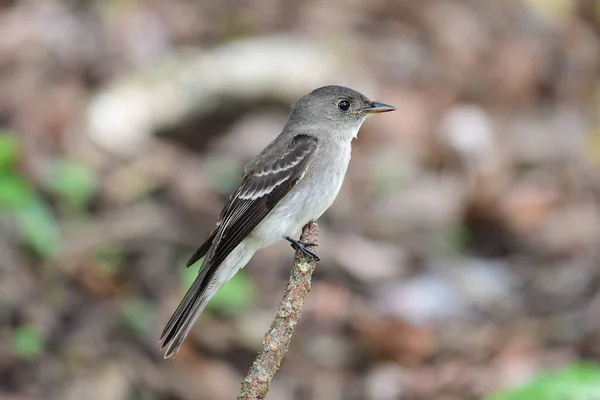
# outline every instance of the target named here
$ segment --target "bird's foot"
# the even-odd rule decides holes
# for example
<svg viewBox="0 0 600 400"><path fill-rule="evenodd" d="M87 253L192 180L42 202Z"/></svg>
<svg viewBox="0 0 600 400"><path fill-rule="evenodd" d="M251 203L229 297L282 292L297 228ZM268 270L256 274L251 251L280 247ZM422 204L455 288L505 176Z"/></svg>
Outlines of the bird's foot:
<svg viewBox="0 0 600 400"><path fill-rule="evenodd" d="M320 258L313 252L307 249L307 247L312 246L318 246L318 244L314 243L309 243L296 240L286 235L285 239L287 240L291 243L291 247L295 249L295 250L299 250L305 255L311 258L316 261L320 261Z"/></svg>

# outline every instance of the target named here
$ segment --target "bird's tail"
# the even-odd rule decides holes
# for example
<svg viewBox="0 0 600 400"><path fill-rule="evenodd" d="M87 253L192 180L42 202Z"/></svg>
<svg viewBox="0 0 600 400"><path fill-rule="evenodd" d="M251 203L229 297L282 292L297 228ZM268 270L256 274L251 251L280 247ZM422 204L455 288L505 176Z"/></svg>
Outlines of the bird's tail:
<svg viewBox="0 0 600 400"><path fill-rule="evenodd" d="M216 267L212 266L204 265L200 268L215 268L213 274L199 274L185 295L183 299L167 323L160 337L161 347L166 349L164 358L170 358L176 354L195 322L206 306L209 301L224 284L242 267L248 262L254 253L242 243L226 258L222 264Z"/></svg>
<svg viewBox="0 0 600 400"><path fill-rule="evenodd" d="M160 336L161 348L166 348L165 358L169 358L176 354L186 336L212 296L208 295L211 285L207 285L206 289L202 290L202 277L198 276L169 320Z"/></svg>

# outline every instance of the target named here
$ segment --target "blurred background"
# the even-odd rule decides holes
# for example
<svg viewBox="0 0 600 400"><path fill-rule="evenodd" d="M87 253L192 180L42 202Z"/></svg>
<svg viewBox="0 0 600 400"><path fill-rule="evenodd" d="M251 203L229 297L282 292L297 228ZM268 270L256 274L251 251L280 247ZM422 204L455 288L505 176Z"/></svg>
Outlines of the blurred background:
<svg viewBox="0 0 600 400"><path fill-rule="evenodd" d="M13 400L233 399L275 313L289 274L293 252L285 242L262 251L211 301L174 361L164 361L156 340L198 268L184 269L185 262L211 231L225 199L236 186L243 165L279 133L294 99L324 84L346 84L377 100L396 106L398 111L367 120L355 144L347 178L337 201L321 220L320 261L303 316L268 398L274 400L313 399L385 400L546 399L600 399L600 87L600 2L596 0L376 0L372 1L178 0L0 0L0 399Z"/></svg>

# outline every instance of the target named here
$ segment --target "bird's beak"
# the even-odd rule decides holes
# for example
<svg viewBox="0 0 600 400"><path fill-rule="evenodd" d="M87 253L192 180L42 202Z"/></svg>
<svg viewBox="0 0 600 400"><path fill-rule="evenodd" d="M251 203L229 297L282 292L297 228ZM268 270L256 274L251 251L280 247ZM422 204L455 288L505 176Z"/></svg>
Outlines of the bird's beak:
<svg viewBox="0 0 600 400"><path fill-rule="evenodd" d="M377 102L372 102L372 104L368 107L367 107L360 109L361 112L367 114L380 113L394 111L396 110L396 108L390 105L385 104Z"/></svg>

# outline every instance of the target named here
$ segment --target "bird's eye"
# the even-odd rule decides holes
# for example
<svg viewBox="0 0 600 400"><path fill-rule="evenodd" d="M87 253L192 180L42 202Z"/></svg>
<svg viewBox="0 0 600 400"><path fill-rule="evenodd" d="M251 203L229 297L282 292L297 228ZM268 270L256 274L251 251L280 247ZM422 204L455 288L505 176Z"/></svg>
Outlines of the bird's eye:
<svg viewBox="0 0 600 400"><path fill-rule="evenodd" d="M349 101L345 100L340 100L337 104L338 108L343 111L348 111L349 107L350 109L350 105Z"/></svg>

